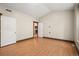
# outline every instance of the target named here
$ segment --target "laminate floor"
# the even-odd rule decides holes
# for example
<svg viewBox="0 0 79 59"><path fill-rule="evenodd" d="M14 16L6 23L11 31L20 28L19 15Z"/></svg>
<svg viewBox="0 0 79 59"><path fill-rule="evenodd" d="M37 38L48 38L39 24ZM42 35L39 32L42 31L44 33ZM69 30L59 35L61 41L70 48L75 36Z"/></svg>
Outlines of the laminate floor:
<svg viewBox="0 0 79 59"><path fill-rule="evenodd" d="M0 56L77 56L78 54L78 52L74 44L74 43L64 41L60 40L51 39L43 38L33 38L35 39L30 39L18 42L15 44L14 44L0 48Z"/></svg>

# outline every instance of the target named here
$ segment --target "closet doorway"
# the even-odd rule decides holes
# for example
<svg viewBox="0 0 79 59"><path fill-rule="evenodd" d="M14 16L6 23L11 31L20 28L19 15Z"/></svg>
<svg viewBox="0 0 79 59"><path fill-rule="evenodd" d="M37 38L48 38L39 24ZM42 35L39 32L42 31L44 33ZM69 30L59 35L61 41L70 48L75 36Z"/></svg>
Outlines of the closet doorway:
<svg viewBox="0 0 79 59"><path fill-rule="evenodd" d="M38 37L38 22L37 21L33 21L33 37L36 38Z"/></svg>

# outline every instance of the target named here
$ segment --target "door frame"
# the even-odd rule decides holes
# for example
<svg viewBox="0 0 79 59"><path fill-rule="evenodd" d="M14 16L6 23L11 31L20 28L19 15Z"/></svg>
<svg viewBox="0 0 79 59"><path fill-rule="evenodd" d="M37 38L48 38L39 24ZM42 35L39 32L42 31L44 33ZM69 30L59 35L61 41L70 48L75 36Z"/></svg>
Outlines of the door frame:
<svg viewBox="0 0 79 59"><path fill-rule="evenodd" d="M34 22L35 24L36 22L38 27L38 23L37 21L33 21L33 39L34 37ZM38 34L37 32L37 36L38 38ZM37 28L37 29L38 29L39 28Z"/></svg>

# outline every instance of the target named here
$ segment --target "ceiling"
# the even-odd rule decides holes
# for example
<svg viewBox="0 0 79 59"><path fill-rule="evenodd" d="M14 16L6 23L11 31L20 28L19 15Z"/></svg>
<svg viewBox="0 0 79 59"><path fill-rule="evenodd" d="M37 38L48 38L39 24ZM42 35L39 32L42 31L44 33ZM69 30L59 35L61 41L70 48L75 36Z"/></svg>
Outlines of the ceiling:
<svg viewBox="0 0 79 59"><path fill-rule="evenodd" d="M39 18L49 13L49 12L56 11L70 10L73 10L74 8L74 3L1 3L0 5L2 5L6 7L8 7L14 10L20 11L27 14L36 18Z"/></svg>

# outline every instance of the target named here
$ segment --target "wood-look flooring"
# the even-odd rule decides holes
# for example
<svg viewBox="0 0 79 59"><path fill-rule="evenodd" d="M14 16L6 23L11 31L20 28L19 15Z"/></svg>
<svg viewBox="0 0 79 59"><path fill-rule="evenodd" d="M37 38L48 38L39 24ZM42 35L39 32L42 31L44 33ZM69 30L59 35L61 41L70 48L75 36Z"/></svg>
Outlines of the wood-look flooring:
<svg viewBox="0 0 79 59"><path fill-rule="evenodd" d="M18 42L15 44L7 46L0 48L0 56L77 56L78 54L78 52L74 44L74 43L64 41L52 39L40 38L33 38L35 39L30 39Z"/></svg>

